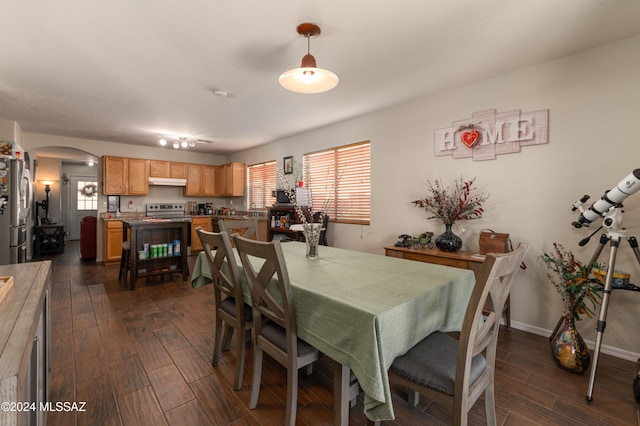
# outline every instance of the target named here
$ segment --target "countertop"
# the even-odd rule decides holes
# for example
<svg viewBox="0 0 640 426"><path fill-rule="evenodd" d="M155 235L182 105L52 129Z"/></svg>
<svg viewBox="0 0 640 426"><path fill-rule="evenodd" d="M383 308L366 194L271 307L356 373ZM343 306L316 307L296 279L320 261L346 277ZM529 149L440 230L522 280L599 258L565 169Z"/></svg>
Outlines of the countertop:
<svg viewBox="0 0 640 426"><path fill-rule="evenodd" d="M51 261L43 261L0 266L0 276L14 276L13 286L9 291L0 306L0 392L3 402L12 402L27 401L27 396L22 394L21 384L26 374L25 366L27 362L40 317L43 312L46 291L51 281ZM21 413L4 411L0 412L0 424L18 424L17 417Z"/></svg>

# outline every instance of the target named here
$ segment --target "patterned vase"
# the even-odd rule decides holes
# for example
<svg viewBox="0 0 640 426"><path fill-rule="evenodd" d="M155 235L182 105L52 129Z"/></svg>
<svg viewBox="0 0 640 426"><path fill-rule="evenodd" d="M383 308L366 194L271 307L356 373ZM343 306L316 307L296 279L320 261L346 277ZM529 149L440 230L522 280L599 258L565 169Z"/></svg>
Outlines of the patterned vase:
<svg viewBox="0 0 640 426"><path fill-rule="evenodd" d="M581 374L588 369L590 362L590 354L587 346L575 327L575 320L572 312L565 316L563 328L554 336L551 342L551 352L559 367L572 373Z"/></svg>
<svg viewBox="0 0 640 426"><path fill-rule="evenodd" d="M459 250L462 246L462 242L461 238L456 235L452 232L452 224L445 224L446 229L444 233L440 235L435 239L435 243L436 247L445 252L455 252Z"/></svg>

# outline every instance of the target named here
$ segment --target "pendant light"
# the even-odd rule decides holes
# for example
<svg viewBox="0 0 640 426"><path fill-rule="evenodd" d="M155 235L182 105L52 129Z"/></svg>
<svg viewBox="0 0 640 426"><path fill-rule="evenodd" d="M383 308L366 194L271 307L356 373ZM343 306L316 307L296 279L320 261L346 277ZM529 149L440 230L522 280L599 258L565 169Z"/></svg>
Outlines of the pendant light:
<svg viewBox="0 0 640 426"><path fill-rule="evenodd" d="M301 67L287 71L279 77L279 83L285 88L293 92L310 94L317 93L321 93L332 89L337 86L339 79L333 72L317 67L315 58L310 53L310 38L318 36L321 32L320 28L316 25L311 23L302 23L297 28L297 32L302 36L307 37L308 48L308 52L302 59Z"/></svg>

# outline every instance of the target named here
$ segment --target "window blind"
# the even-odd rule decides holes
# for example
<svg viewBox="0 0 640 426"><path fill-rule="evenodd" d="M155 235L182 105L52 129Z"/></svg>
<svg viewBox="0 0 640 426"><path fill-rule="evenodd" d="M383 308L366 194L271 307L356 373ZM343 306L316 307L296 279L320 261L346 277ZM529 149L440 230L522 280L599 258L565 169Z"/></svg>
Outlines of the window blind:
<svg viewBox="0 0 640 426"><path fill-rule="evenodd" d="M255 204L255 208L265 208L273 204L272 191L276 189L276 160L260 163L248 166L248 200L250 209Z"/></svg>
<svg viewBox="0 0 640 426"><path fill-rule="evenodd" d="M308 176L308 185L311 191L314 212L321 210L326 199L331 198L327 211L331 221L336 222L360 224L370 224L370 142L367 141L312 153L304 154L304 162L305 172Z"/></svg>

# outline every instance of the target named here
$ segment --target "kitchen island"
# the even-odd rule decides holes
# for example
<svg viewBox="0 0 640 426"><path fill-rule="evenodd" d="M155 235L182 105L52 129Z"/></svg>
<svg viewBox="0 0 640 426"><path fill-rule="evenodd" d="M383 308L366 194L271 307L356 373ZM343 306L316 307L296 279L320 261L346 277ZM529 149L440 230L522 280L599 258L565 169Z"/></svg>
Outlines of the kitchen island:
<svg viewBox="0 0 640 426"><path fill-rule="evenodd" d="M49 330L48 293L52 282L51 261L42 261L7 265L0 265L0 276L5 281L12 277L13 283L0 303L0 402L5 404L0 412L0 425L25 425L46 424L46 411L18 409L22 407L39 407L48 400L49 342Z"/></svg>
<svg viewBox="0 0 640 426"><path fill-rule="evenodd" d="M130 275L129 288L134 291L138 279L144 277L161 276L176 273L181 273L184 281L188 281L189 273L187 254L187 243L190 230L190 223L188 219L143 219L139 220L123 220L123 242L127 243L127 238L129 238L130 255L128 268ZM154 253L150 250L141 258L138 253L146 248L144 244L148 244L150 249L153 245L172 244L172 253ZM173 247L179 247L179 252L174 252Z"/></svg>

